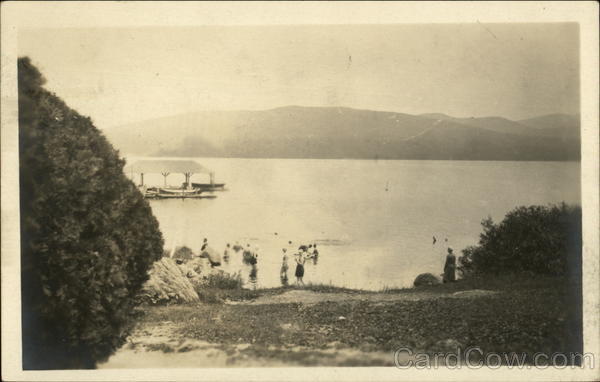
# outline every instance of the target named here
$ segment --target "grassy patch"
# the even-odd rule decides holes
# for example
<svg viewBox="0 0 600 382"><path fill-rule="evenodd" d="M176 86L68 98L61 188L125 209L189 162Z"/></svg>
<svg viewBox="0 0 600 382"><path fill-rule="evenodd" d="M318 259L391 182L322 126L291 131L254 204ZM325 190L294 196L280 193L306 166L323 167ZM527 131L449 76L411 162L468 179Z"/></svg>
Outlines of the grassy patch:
<svg viewBox="0 0 600 382"><path fill-rule="evenodd" d="M298 303L261 305L211 305L203 304L148 308L143 319L148 323L169 320L176 323L178 336L223 344L249 343L255 346L305 346L321 350L332 343L365 351L392 351L405 346L428 352L440 351L438 343L451 339L458 342L463 347L476 346L487 352L524 352L530 355L538 351L550 354L554 352L577 351L577 333L568 327L573 325L570 317L571 303L564 280L553 278L517 279L508 278L495 280L471 280L427 288L447 292L471 289L499 289L504 292L491 296L461 299L445 297L412 301L375 302L363 301L324 302L307 306ZM268 290L268 293L281 293L279 288ZM318 287L320 291L330 290Z"/></svg>
<svg viewBox="0 0 600 382"><path fill-rule="evenodd" d="M529 290L553 288L570 288L568 279L564 277L547 276L528 273L514 273L510 274L506 274L492 277L484 276L474 276L467 279L459 279L454 282L437 285L406 288L390 288L384 287L379 293L411 293L430 292L444 294L476 289L503 291L512 291L516 288L523 290Z"/></svg>
<svg viewBox="0 0 600 382"><path fill-rule="evenodd" d="M201 301L210 304L217 304L225 302L227 300L238 301L256 299L260 294L254 290L243 289L243 282L240 274L238 273L231 274L227 273L216 273L208 276L205 282L201 285L196 286L196 291Z"/></svg>
<svg viewBox="0 0 600 382"><path fill-rule="evenodd" d="M261 294L257 291L239 288L237 289L229 289L207 288L198 288L197 291L199 297L202 302L210 304L219 304L223 303L227 300L232 301L240 301L256 299Z"/></svg>
<svg viewBox="0 0 600 382"><path fill-rule="evenodd" d="M329 293L342 293L357 294L361 294L378 293L374 291L370 291L359 289L352 289L341 287L334 286L330 284L314 283L309 283L302 287L292 287L295 289L300 289L309 290L314 292Z"/></svg>

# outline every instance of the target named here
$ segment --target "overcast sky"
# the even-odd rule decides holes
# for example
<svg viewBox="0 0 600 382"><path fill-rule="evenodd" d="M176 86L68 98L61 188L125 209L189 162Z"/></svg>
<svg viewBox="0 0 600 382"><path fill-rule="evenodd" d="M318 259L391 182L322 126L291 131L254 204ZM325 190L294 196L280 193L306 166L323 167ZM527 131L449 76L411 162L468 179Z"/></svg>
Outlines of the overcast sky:
<svg viewBox="0 0 600 382"><path fill-rule="evenodd" d="M46 86L83 114L91 116L100 129L157 117L199 110L267 109L287 105L318 106L341 106L415 114L438 112L460 117L479 116L502 116L516 120L551 113L579 113L578 28L576 24L476 24L455 24L319 26L235 26L68 29L24 29L19 32L19 55L28 55L48 80Z"/></svg>

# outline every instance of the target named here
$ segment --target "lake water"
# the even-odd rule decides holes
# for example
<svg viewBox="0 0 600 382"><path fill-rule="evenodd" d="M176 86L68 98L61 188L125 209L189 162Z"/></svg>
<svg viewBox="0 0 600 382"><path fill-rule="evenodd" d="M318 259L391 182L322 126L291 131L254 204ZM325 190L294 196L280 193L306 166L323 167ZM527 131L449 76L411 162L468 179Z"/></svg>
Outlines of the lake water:
<svg viewBox="0 0 600 382"><path fill-rule="evenodd" d="M155 200L150 202L164 236L167 248L184 244L198 251L205 236L214 249L222 251L228 242L259 247L257 287L280 286L279 273L283 249L291 239L295 248L302 244L317 243L320 255L317 264L307 261L304 281L375 290L385 287L409 287L417 275L424 272L441 274L448 245L458 254L466 246L476 244L481 230L480 221L488 216L499 222L507 212L519 205L543 204L564 202L580 204L580 164L571 162L505 162L435 161L333 160L184 158L192 159L216 172L216 181L226 183L227 191L215 192L217 199ZM246 279L250 270L242 265L240 258L234 258L225 269L240 270ZM145 184L163 185L163 176L145 174ZM170 185L180 185L185 178L180 174L171 174L168 179ZM293 282L295 265L290 255L289 278ZM192 177L193 182L208 181L208 176L199 174ZM434 246L432 236L439 239Z"/></svg>

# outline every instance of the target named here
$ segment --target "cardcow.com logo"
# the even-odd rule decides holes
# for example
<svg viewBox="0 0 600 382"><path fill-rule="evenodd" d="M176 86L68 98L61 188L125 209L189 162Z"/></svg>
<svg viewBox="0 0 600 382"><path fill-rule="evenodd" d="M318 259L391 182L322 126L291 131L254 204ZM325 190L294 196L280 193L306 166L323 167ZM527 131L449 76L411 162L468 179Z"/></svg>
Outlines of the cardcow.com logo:
<svg viewBox="0 0 600 382"><path fill-rule="evenodd" d="M414 368L419 369L434 369L440 367L451 369L458 369L462 368L475 369L485 367L493 369L503 367L523 369L537 368L542 369L551 367L561 369L573 367L593 369L595 365L594 355L590 353L555 353L551 354L543 353L536 353L528 357L528 353L510 353L484 352L478 347L467 348L463 351L459 347L455 353L450 352L444 353L423 353L415 352L409 348L404 347L394 351L394 361L397 368L402 369Z"/></svg>

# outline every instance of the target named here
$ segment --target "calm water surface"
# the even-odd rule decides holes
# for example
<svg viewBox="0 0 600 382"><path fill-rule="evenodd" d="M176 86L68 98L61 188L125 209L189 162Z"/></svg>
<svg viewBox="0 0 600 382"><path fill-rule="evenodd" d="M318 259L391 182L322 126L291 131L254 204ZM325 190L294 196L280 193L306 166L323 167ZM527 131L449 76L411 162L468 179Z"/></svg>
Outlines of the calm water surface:
<svg viewBox="0 0 600 382"><path fill-rule="evenodd" d="M258 247L258 287L280 286L281 249L291 240L296 248L301 244L317 243L320 254L317 265L307 262L304 281L375 290L387 287L410 286L417 274L424 272L441 274L446 252L445 237L458 254L466 246L476 244L481 230L480 221L490 215L497 222L510 210L519 205L558 203L580 203L580 164L569 162L502 162L434 161L221 159L191 158L216 172L216 181L226 183L227 191L216 193L217 199L151 201L152 209L160 224L167 248L186 244L197 252L205 236L213 248L222 252L228 242ZM232 270L240 270L246 279L249 271L238 258L232 258L231 264L224 266ZM162 175L145 175L146 184L163 185ZM180 185L185 178L180 174L173 174L168 177L169 184ZM194 182L208 181L208 175L193 175ZM292 281L295 266L291 257L289 276ZM431 238L435 235L439 241L433 246Z"/></svg>

